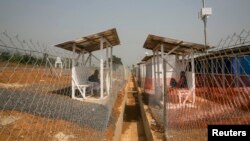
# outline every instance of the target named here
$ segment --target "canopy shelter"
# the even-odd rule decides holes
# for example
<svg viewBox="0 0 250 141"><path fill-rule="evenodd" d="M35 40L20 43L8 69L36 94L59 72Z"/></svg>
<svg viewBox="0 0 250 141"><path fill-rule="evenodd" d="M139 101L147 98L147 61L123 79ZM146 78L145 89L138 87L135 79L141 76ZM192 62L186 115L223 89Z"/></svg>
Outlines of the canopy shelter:
<svg viewBox="0 0 250 141"><path fill-rule="evenodd" d="M163 47L163 52L170 54L179 55L185 55L190 54L194 49L197 53L197 51L201 51L201 52L206 50L210 47L200 44L189 42L175 39L163 37L158 36L149 34L145 42L143 47L147 49L155 51L157 50L161 50L162 45Z"/></svg>
<svg viewBox="0 0 250 141"><path fill-rule="evenodd" d="M192 102L194 105L195 99L195 80L194 59L194 52L201 52L206 50L210 47L195 43L188 42L181 40L174 39L152 35L148 35L148 36L143 46L146 49L152 50L154 55L153 60L153 65L155 93L158 98L160 95L163 100L163 114L164 128L166 132L166 128L167 102L167 87L166 83L167 67L166 63L168 66L172 66L169 62L171 57L167 57L170 55L173 55L178 57L182 55L182 63L184 63L184 58L187 56L191 56L191 65L192 87L190 92L182 91L183 90L178 91L178 95L180 104L185 104L186 101L189 96L192 95ZM163 94L160 94L161 92L160 83L160 57L162 61L162 82L163 86L162 91ZM182 95L186 96L186 97L183 103L181 101ZM171 68L174 69L180 69L175 66Z"/></svg>
<svg viewBox="0 0 250 141"><path fill-rule="evenodd" d="M81 100L86 99L86 91L88 87L93 87L92 83L88 83L88 78L93 72L92 62L92 58L96 59L100 62L99 67L100 65L100 99L104 98L104 94L108 95L112 86L112 54L112 50L113 46L119 45L120 41L117 32L115 28L114 28L102 32L87 36L78 38L78 39L68 41L55 45L57 47L65 49L73 52L72 71L72 98L75 99ZM75 95L75 91L77 88L80 92L83 98L77 98ZM96 51L100 51L100 58L98 58L91 53L95 52ZM104 61L106 60L105 65L105 69L104 66ZM85 56L85 55L88 55L87 60ZM110 62L109 58L111 58ZM92 68L92 72L91 69L88 68ZM104 87L104 83L106 84ZM93 93L93 89L91 92ZM79 59L82 58L82 60Z"/></svg>
<svg viewBox="0 0 250 141"><path fill-rule="evenodd" d="M148 56L146 56L140 61L143 62L144 62L152 58L154 56L152 55Z"/></svg>
<svg viewBox="0 0 250 141"><path fill-rule="evenodd" d="M163 81L163 88L162 90L163 94L166 94L166 68L166 64L167 64L173 68L171 69L178 69L180 68L172 67L168 59L165 59L170 55L172 55L181 56L183 60L182 62L184 62L184 58L188 57L188 59L191 55L191 61L192 81L192 93L193 105L195 101L195 90L194 92L195 86L195 82L194 61L194 52L202 52L208 49L210 47L204 45L180 40L153 35L149 34L143 46L146 49L152 50L153 52L153 60L154 78L155 90L155 94L159 95L160 91L160 72L159 74L160 66L160 58L162 59L163 69L162 69L164 73L163 74L162 83ZM158 72L157 74L155 73ZM167 96L162 96L165 97ZM164 102L165 104L165 99Z"/></svg>

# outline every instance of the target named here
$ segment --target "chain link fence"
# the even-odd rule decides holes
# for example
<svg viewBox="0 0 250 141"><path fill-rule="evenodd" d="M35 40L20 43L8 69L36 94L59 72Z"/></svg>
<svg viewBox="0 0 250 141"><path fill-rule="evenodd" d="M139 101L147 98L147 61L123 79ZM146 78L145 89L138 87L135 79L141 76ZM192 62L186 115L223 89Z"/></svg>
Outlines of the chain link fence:
<svg viewBox="0 0 250 141"><path fill-rule="evenodd" d="M126 82L129 70L120 64L114 64L113 69L113 84L110 95L106 99L102 100L95 97L83 101L73 100L71 97L72 90L71 89L72 80L71 76L72 60L72 53L68 51L29 40L21 40L18 35L16 36L11 36L6 32L1 32L0 35L0 140L66 140L103 140L106 128L110 122L113 105L120 90L122 90Z"/></svg>
<svg viewBox="0 0 250 141"><path fill-rule="evenodd" d="M232 36L228 36L225 40L222 39L216 47L202 53L196 51L194 58L195 87L194 91L195 95L195 100L192 96L192 82L191 61L190 57L180 58L182 57L171 56L168 58L167 71L162 73L162 69L155 73L152 61L153 59L149 60L143 64L140 64L135 71L139 84L144 90L143 98L145 104L148 104L151 114L154 120L150 123L152 130L164 134L167 139L172 141L182 141L207 140L207 125L214 124L250 124L250 31L244 30L238 34L234 33ZM167 91L166 97L157 98L157 96L154 92L158 85L159 84L161 89L161 95L163 95L163 73L166 73ZM164 98L166 103L166 121L164 121L164 107L163 109ZM161 77L154 82L154 76L159 75ZM179 87L181 82L182 84L181 88Z"/></svg>

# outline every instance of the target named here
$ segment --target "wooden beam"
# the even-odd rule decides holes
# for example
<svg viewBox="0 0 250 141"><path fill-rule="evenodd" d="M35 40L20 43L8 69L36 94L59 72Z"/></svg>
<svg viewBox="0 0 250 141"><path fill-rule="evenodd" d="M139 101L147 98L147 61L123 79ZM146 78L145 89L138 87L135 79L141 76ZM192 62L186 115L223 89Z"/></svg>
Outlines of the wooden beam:
<svg viewBox="0 0 250 141"><path fill-rule="evenodd" d="M151 50L155 51L160 50L161 46L161 43L159 43Z"/></svg>

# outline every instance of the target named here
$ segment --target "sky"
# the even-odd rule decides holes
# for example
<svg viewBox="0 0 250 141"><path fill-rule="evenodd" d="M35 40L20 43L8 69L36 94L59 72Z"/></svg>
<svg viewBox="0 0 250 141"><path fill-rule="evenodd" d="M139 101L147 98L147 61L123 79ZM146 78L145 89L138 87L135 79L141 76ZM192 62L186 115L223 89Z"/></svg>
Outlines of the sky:
<svg viewBox="0 0 250 141"><path fill-rule="evenodd" d="M24 39L31 39L51 46L63 42L103 31L112 28L116 28L122 45L114 47L114 54L122 59L124 64L129 65L138 63L145 56L145 52L152 54L150 50L143 49L143 45L148 35L151 34L187 41L198 43L204 43L203 22L198 17L198 13L202 6L202 0L0 0L0 32L6 31L12 34L17 34ZM216 46L221 39L233 34L241 32L242 29L250 30L250 0L206 0L206 7L211 7L213 14L208 19L207 30L208 28L208 41L209 45Z"/></svg>

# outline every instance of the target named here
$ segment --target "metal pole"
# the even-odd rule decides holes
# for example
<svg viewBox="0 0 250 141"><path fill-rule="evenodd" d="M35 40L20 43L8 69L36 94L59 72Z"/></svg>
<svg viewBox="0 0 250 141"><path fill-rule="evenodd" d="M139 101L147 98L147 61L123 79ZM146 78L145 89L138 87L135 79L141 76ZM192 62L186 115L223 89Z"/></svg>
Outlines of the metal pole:
<svg viewBox="0 0 250 141"><path fill-rule="evenodd" d="M104 79L103 81L104 77L104 73L102 72L104 72L103 68L104 70L103 63L103 46L104 42L102 38L100 41L100 49L101 53L100 58L100 98L102 99L104 96Z"/></svg>
<svg viewBox="0 0 250 141"><path fill-rule="evenodd" d="M109 84L111 83L107 81L108 79L107 80L109 73L110 75L109 70L109 48L107 43L106 45L106 65L105 70L106 68L105 77L105 83L106 91L107 95L109 95L109 91L110 93L108 86L107 88L108 84Z"/></svg>
<svg viewBox="0 0 250 141"><path fill-rule="evenodd" d="M207 18L206 15L203 19L204 23L204 32L205 42L205 46L207 46L207 27L206 26L207 22Z"/></svg>
<svg viewBox="0 0 250 141"><path fill-rule="evenodd" d="M156 53L157 57L156 60L157 58L157 98L161 99L160 98L160 67L159 56L159 52L157 49Z"/></svg>
<svg viewBox="0 0 250 141"><path fill-rule="evenodd" d="M106 69L108 73L109 65L109 48L107 44L106 45Z"/></svg>
<svg viewBox="0 0 250 141"><path fill-rule="evenodd" d="M75 84L73 78L74 80L75 70L75 51L76 47L74 43L73 45L73 53L72 66L72 77L71 75L72 79L72 97L74 100L75 96Z"/></svg>
<svg viewBox="0 0 250 141"><path fill-rule="evenodd" d="M205 42L205 46L207 46L207 26L206 28L207 22L207 16L203 16L205 17L202 17L204 24L204 34ZM203 8L205 8L205 0L203 0Z"/></svg>
<svg viewBox="0 0 250 141"><path fill-rule="evenodd" d="M164 131L164 135L166 141L167 139L167 117L166 119L167 113L166 105L167 99L167 94L166 79L166 63L164 57L163 44L161 44L161 54L163 65L163 71L162 69L163 75L163 109L164 107L163 112L163 117Z"/></svg>
<svg viewBox="0 0 250 141"><path fill-rule="evenodd" d="M196 96L195 91L195 69L194 64L195 66L194 59L194 50L192 50L191 55L191 63L192 77L192 88L193 100L192 102L194 105L195 101L195 94Z"/></svg>
<svg viewBox="0 0 250 141"><path fill-rule="evenodd" d="M154 85L155 95L157 95L157 86L156 82L157 84L156 79L156 64L155 51L153 51L153 69L154 69L153 73L154 81Z"/></svg>
<svg viewBox="0 0 250 141"><path fill-rule="evenodd" d="M110 81L111 85L110 83L110 89L112 90L113 81L112 83L113 79L113 49L111 45L110 52L110 71L111 69L110 74L110 79L111 83Z"/></svg>

